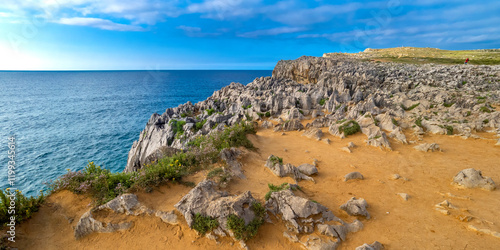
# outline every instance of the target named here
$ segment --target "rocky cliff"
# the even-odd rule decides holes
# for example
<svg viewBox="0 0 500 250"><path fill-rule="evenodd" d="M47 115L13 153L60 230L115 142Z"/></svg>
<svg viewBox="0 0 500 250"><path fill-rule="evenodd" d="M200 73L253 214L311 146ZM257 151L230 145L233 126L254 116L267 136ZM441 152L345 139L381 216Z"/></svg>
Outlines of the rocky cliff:
<svg viewBox="0 0 500 250"><path fill-rule="evenodd" d="M243 120L262 120L271 119L278 122L274 131L304 129L299 121L306 118L313 120L306 125L305 129L328 127L331 134L342 137L346 135L345 127L356 124L367 137L367 144L388 149L392 148L386 137L393 137L402 143L408 143L402 129L409 129L419 136L426 132L440 134L454 134L469 137L472 131L482 131L486 128L500 135L500 114L497 110L499 106L500 86L500 66L445 65L427 64L422 65L366 62L349 56L339 54L326 57L302 57L296 60L278 62L271 77L261 77L248 84L232 83L218 91L204 101L194 104L188 102L175 108L169 108L162 114L153 114L138 138L133 144L128 157L126 172L135 171L159 158L188 148L188 143L198 136L207 134L215 130L222 130Z"/></svg>

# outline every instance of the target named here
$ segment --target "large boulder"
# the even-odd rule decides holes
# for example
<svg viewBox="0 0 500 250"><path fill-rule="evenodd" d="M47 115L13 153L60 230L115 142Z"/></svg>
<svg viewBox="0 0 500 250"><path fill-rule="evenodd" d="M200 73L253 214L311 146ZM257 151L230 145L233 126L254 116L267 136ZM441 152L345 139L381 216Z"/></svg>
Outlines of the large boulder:
<svg viewBox="0 0 500 250"><path fill-rule="evenodd" d="M368 206L367 202L362 198L358 199L354 197L351 198L351 199L344 204L340 206L340 210L341 209L345 211L350 215L353 216L363 216L367 218L368 220L370 217L370 215L366 209Z"/></svg>
<svg viewBox="0 0 500 250"><path fill-rule="evenodd" d="M283 165L282 159L273 155L270 155L267 160L265 166L266 167L271 170L272 173L279 177L284 177L289 176L293 178L297 182L301 180L305 180L314 181L314 179L301 171L301 170L307 173L312 173L315 171L309 168L303 167L300 169L288 163Z"/></svg>

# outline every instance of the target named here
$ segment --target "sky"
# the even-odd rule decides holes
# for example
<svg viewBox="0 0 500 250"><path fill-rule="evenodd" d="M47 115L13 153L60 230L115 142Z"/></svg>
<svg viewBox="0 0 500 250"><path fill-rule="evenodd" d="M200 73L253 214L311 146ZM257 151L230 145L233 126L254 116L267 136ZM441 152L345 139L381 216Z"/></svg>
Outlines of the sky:
<svg viewBox="0 0 500 250"><path fill-rule="evenodd" d="M170 69L272 69L279 60L297 58L304 55L321 56L328 52L358 52L368 48L384 48L401 46L430 47L454 50L500 48L500 0L473 1L453 0L419 0L352 1L294 0L277 1L259 0L172 0L168 1L156 0L0 0L0 70L147 70Z"/></svg>

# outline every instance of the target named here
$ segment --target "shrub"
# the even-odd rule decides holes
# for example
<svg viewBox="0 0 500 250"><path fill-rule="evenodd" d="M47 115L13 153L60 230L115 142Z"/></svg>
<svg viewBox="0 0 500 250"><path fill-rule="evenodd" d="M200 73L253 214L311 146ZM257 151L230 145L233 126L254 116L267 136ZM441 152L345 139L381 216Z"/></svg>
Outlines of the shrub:
<svg viewBox="0 0 500 250"><path fill-rule="evenodd" d="M219 226L219 224L217 220L211 217L201 215L200 213L196 213L193 221L192 228L199 232L202 235L206 234L206 233L215 229Z"/></svg>
<svg viewBox="0 0 500 250"><path fill-rule="evenodd" d="M444 105L442 106L447 107L451 107L454 103L455 102L447 103L446 102L442 104Z"/></svg>
<svg viewBox="0 0 500 250"><path fill-rule="evenodd" d="M447 130L447 135L453 135L453 131L454 131L453 127L449 125L445 125L445 129Z"/></svg>
<svg viewBox="0 0 500 250"><path fill-rule="evenodd" d="M250 206L256 217L245 226L245 220L233 214L228 217L227 225L229 229L233 232L236 239L246 241L254 237L257 233L260 226L264 223L264 219L266 214L265 209L260 203L255 202Z"/></svg>
<svg viewBox="0 0 500 250"><path fill-rule="evenodd" d="M489 119L485 119L484 121L483 119L483 124L485 124L489 123Z"/></svg>
<svg viewBox="0 0 500 250"><path fill-rule="evenodd" d="M322 107L326 102L326 99L321 99L319 102L319 103Z"/></svg>
<svg viewBox="0 0 500 250"><path fill-rule="evenodd" d="M265 113L266 118L267 117L270 117L271 115L271 113L269 111Z"/></svg>
<svg viewBox="0 0 500 250"><path fill-rule="evenodd" d="M278 186L276 186L272 184L269 183L268 186L270 190L267 194L266 192L265 199L266 201L270 199L271 195L273 192L277 192L290 188L289 184L285 182Z"/></svg>
<svg viewBox="0 0 500 250"><path fill-rule="evenodd" d="M434 108L434 104L431 104L430 107L430 109Z"/></svg>
<svg viewBox="0 0 500 250"><path fill-rule="evenodd" d="M199 131L198 130L202 129L203 125L205 124L207 120L202 120L204 121L196 122L194 127L195 131Z"/></svg>
<svg viewBox="0 0 500 250"><path fill-rule="evenodd" d="M174 135L182 135L184 132L183 127L186 123L186 121L182 121L173 119L169 122L171 126L174 133Z"/></svg>
<svg viewBox="0 0 500 250"><path fill-rule="evenodd" d="M359 125L356 121L352 120L346 122L342 125L339 128L339 132L343 132L345 136L348 136L356 133L361 131L361 129Z"/></svg>
<svg viewBox="0 0 500 250"><path fill-rule="evenodd" d="M13 191L9 188L0 191L0 222L2 226L10 222L10 217L15 215L15 222L18 223L30 218L39 208L46 198L41 190L40 194L37 198L32 196L28 197L24 196L21 191L17 190ZM15 201L15 209L9 208L11 201ZM9 213L9 210L13 210L12 213Z"/></svg>
<svg viewBox="0 0 500 250"><path fill-rule="evenodd" d="M207 112L208 116L210 116L216 111L212 108L205 110Z"/></svg>
<svg viewBox="0 0 500 250"><path fill-rule="evenodd" d="M250 104L246 106L243 105L242 107L245 109L248 109L252 107L252 105Z"/></svg>

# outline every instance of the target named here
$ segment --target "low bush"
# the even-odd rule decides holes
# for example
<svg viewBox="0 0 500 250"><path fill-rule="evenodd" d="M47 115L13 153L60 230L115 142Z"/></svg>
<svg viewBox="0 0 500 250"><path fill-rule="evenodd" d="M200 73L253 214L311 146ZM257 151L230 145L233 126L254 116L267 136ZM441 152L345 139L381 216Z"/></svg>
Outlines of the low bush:
<svg viewBox="0 0 500 250"><path fill-rule="evenodd" d="M31 197L24 196L21 191L8 188L0 191L0 221L1 225L5 225L11 222L11 216L15 216L15 222L18 223L30 218L39 208L46 198L41 190L38 197L29 196Z"/></svg>
<svg viewBox="0 0 500 250"><path fill-rule="evenodd" d="M409 107L405 107L402 103L401 106L405 111L409 111L412 110L420 105L420 103L416 103L418 104L415 104Z"/></svg>
<svg viewBox="0 0 500 250"><path fill-rule="evenodd" d="M348 136L356 133L361 131L360 125L355 121L354 120L350 120L350 121L344 123L338 128L341 133L343 132L345 136Z"/></svg>
<svg viewBox="0 0 500 250"><path fill-rule="evenodd" d="M272 184L269 183L268 186L270 190L266 193L265 198L266 201L270 199L272 193L274 192L278 192L289 188L290 187L288 183L285 182L278 186L276 186Z"/></svg>
<svg viewBox="0 0 500 250"><path fill-rule="evenodd" d="M192 228L199 232L202 236L203 235L215 229L219 226L219 224L217 220L211 217L200 215L202 214L199 213L195 214L192 226Z"/></svg>
<svg viewBox="0 0 500 250"><path fill-rule="evenodd" d="M210 116L216 111L212 108L204 110L207 112L208 116Z"/></svg>
<svg viewBox="0 0 500 250"><path fill-rule="evenodd" d="M326 101L326 99L321 99L319 102L319 103L321 106L325 105Z"/></svg>
<svg viewBox="0 0 500 250"><path fill-rule="evenodd" d="M271 156L270 160L273 164L274 165L278 163L281 164L283 164L283 159L277 156L273 156L275 155Z"/></svg>
<svg viewBox="0 0 500 250"><path fill-rule="evenodd" d="M423 128L422 121L422 117L420 117L415 120L415 124L420 127Z"/></svg>
<svg viewBox="0 0 500 250"><path fill-rule="evenodd" d="M266 213L265 208L261 204L256 202L251 205L251 208L255 215L255 218L246 225L244 219L232 214L228 217L227 224L228 228L233 232L236 239L246 241L254 237L257 233L259 228L264 222L265 217Z"/></svg>

